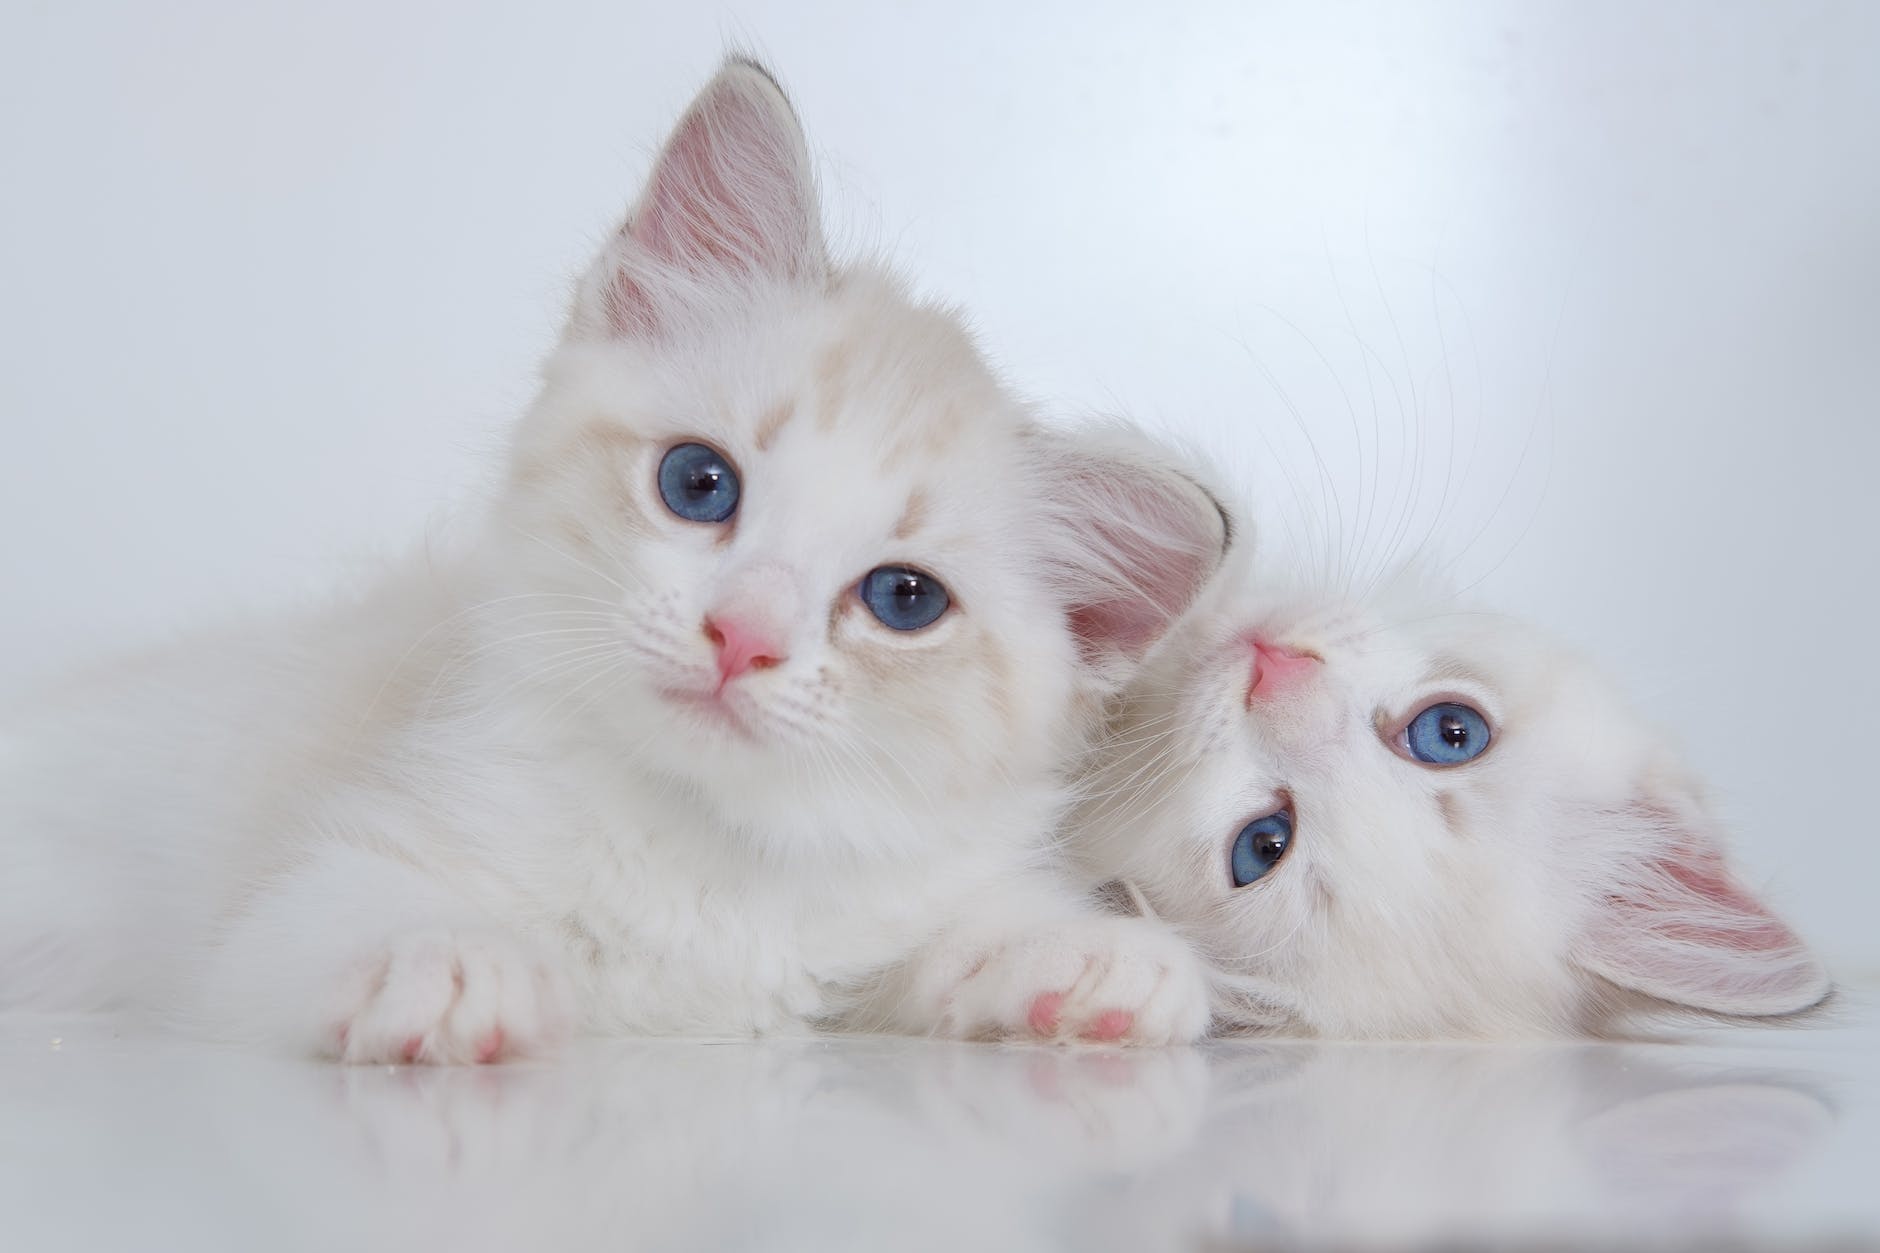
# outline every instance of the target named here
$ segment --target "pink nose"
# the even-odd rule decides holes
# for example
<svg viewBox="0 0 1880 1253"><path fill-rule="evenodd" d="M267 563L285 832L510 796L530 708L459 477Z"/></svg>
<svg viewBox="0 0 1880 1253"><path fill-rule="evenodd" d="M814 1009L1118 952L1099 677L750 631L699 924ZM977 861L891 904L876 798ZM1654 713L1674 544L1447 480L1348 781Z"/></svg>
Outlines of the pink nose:
<svg viewBox="0 0 1880 1253"><path fill-rule="evenodd" d="M1253 654L1250 680L1246 699L1249 707L1256 696L1270 696L1294 685L1320 663L1320 659L1309 653L1274 644L1255 636L1250 638Z"/></svg>
<svg viewBox="0 0 1880 1253"><path fill-rule="evenodd" d="M703 625L704 635L715 646L721 689L732 680L749 671L772 668L787 658L782 647L760 630L735 618L706 616Z"/></svg>

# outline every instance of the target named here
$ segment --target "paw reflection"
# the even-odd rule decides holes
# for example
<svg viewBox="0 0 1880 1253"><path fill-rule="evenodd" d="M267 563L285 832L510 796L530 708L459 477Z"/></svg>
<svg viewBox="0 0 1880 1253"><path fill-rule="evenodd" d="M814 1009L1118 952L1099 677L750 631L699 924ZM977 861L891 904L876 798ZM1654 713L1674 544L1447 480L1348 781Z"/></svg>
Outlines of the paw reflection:
<svg viewBox="0 0 1880 1253"><path fill-rule="evenodd" d="M1661 1047L1386 1047L1236 1041L1195 1049L1070 1049L841 1038L717 1046L679 1042L585 1043L552 1063L478 1069L258 1067L239 1083L218 1071L221 1134L231 1173L254 1180L268 1207L336 1240L362 1216L421 1245L449 1239L470 1247L564 1247L625 1240L638 1247L774 1246L784 1230L792 1247L962 1248L1038 1244L1139 1250L1204 1241L1267 1249L1302 1242L1479 1241L1518 1232L1686 1236L1736 1225L1822 1142L1834 1123L1830 1107L1803 1083L1780 1074L1722 1067Z"/></svg>

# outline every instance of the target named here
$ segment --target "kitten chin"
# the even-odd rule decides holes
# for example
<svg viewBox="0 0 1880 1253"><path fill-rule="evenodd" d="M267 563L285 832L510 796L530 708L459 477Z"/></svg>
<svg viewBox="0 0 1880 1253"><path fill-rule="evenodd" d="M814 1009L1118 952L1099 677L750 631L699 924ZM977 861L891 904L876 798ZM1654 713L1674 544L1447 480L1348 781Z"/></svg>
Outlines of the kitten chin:
<svg viewBox="0 0 1880 1253"><path fill-rule="evenodd" d="M705 87L669 136L643 192L587 274L488 508L459 531L335 609L254 622L145 660L35 713L0 766L0 1000L148 1006L208 1032L359 1061L482 1062L545 1051L575 1029L735 1036L836 1024L925 1033L1159 1042L1193 1037L1206 1021L1206 988L1194 956L1154 921L1103 918L1047 867L1066 771L1098 707L1208 578L1227 540L1218 508L1164 452L1119 427L1048 430L1010 397L953 313L919 301L878 265L831 265L803 134L770 75L735 58Z"/></svg>
<svg viewBox="0 0 1880 1253"><path fill-rule="evenodd" d="M1155 912L1183 931L1214 970L1216 1018L1223 1029L1364 1038L1492 1037L1619 1033L1642 1019L1700 1015L1788 1020L1824 1002L1830 983L1803 941L1733 871L1723 830L1701 786L1597 669L1522 622L1461 607L1448 588L1411 570L1358 601L1239 560L1157 647L1114 706L1105 739L1086 764L1066 843L1094 878L1130 880Z"/></svg>

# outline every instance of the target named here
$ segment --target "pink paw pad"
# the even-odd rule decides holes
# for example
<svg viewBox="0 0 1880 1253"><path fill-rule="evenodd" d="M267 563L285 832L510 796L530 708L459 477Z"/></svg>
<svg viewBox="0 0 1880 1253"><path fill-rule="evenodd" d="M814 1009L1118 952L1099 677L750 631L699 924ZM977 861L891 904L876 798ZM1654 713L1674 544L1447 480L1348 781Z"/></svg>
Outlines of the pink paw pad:
<svg viewBox="0 0 1880 1253"><path fill-rule="evenodd" d="M1134 1025L1134 1014L1125 1010L1107 1010L1097 1015L1082 1034L1084 1039L1102 1042L1116 1041L1129 1034Z"/></svg>
<svg viewBox="0 0 1880 1253"><path fill-rule="evenodd" d="M505 1037L502 1028L498 1027L493 1029L478 1043L475 1056L477 1062L487 1064L495 1061L502 1055L505 1043Z"/></svg>
<svg viewBox="0 0 1880 1253"><path fill-rule="evenodd" d="M413 1063L417 1061L422 1049L423 1039L419 1036L413 1036L406 1040L401 1051L402 1060L407 1063Z"/></svg>
<svg viewBox="0 0 1880 1253"><path fill-rule="evenodd" d="M1062 1004L1066 994L1058 992L1047 992L1037 996L1031 1003L1028 1014L1028 1025L1033 1033L1040 1036L1051 1036L1058 1028Z"/></svg>

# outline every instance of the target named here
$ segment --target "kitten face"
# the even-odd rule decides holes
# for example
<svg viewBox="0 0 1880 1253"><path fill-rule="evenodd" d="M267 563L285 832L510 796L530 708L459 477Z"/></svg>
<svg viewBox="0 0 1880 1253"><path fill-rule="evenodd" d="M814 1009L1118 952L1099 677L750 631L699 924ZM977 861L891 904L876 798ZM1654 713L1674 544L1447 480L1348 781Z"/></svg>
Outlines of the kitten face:
<svg viewBox="0 0 1880 1253"><path fill-rule="evenodd" d="M1225 1019L1340 1036L1486 1035L1584 1030L1618 987L1721 1013L1762 1014L1798 1011L1826 995L1826 980L1797 938L1730 877L1706 806L1671 755L1596 671L1521 624L1457 609L1451 599L1410 580L1365 604L1249 586L1243 574L1216 587L1153 655L1120 707L1076 827L1081 853L1101 875L1133 881L1154 909L1183 927L1223 974Z"/></svg>
<svg viewBox="0 0 1880 1253"><path fill-rule="evenodd" d="M872 839L937 806L985 795L988 778L1050 785L1077 738L1079 697L1116 657L1140 653L1194 595L1225 543L1218 511L1205 494L1144 451L1043 432L999 385L954 314L913 300L893 277L873 268L829 266L801 134L777 87L757 68L733 62L703 93L667 143L641 201L587 278L540 398L519 433L501 516L511 575L486 615L487 648L540 696L541 720L705 800L729 826L788 841ZM1095 511L1114 528L1093 537L1084 517Z"/></svg>
<svg viewBox="0 0 1880 1253"><path fill-rule="evenodd" d="M1042 468L1022 419L950 318L909 304L896 288L875 276L854 276L830 292L775 292L762 310L681 351L621 343L563 355L536 418L543 433L520 462L514 512L548 588L591 598L596 645L618 667L593 711L619 741L681 779L723 774L787 786L794 777L877 782L901 800L925 787L961 785L1002 758L1054 752L1074 666L1073 645L1034 538L1046 524L1033 500ZM735 508L720 522L683 517L661 496L662 463L689 444L712 449L736 484ZM875 613L865 598L872 572L916 571L946 604L934 620ZM718 641L730 629L760 663L728 675Z"/></svg>

